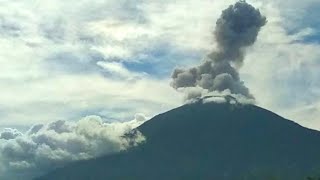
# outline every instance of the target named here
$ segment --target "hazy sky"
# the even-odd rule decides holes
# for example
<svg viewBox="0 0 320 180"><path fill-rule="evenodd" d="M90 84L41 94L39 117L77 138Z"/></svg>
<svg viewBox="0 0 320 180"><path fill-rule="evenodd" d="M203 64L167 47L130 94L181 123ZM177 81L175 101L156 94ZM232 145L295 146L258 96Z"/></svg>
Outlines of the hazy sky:
<svg viewBox="0 0 320 180"><path fill-rule="evenodd" d="M58 120L77 120L88 115L97 115L108 121L131 120L136 113L142 113L149 117L182 104L184 96L170 87L170 76L175 67L189 67L198 63L211 51L215 44L212 34L216 21L222 11L236 0L131 0L28 0L24 1L2 0L0 4L0 61L1 65L0 82L0 128L7 127L25 129L34 124L47 123ZM320 20L320 2L316 0L281 0L250 0L248 2L259 8L263 14L267 16L268 22L259 35L257 43L249 49L240 74L246 85L257 100L257 104L311 128L320 129L320 93Z"/></svg>

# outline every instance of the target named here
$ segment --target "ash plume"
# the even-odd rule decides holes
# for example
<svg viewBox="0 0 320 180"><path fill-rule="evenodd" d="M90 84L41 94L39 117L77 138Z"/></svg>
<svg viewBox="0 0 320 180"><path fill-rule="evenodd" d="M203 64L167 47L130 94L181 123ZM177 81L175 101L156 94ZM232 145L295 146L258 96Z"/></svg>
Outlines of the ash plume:
<svg viewBox="0 0 320 180"><path fill-rule="evenodd" d="M244 1L240 1L233 5L229 6L226 10L223 11L221 17L217 20L215 29L213 34L218 45L216 49L210 53L201 65L186 70L182 69L175 69L172 75L173 82L172 80L171 86L176 89L193 87L197 87L205 92L221 92L228 90L233 94L242 95L250 99L255 99L250 93L249 90L240 79L238 70L242 65L244 60L246 48L254 44L260 30L267 22L266 18L260 12L260 11ZM195 98L194 90L192 95L187 94L187 98ZM197 96L201 96L200 92Z"/></svg>

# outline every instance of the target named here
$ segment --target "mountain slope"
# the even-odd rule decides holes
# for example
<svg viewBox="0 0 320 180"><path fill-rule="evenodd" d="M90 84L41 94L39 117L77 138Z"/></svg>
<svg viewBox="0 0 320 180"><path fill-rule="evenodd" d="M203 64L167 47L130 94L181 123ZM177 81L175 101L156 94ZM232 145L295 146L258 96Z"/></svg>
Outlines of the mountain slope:
<svg viewBox="0 0 320 180"><path fill-rule="evenodd" d="M55 180L92 179L126 180L193 180L197 179L206 180L216 179L220 180L227 179L233 180L242 179L268 179L272 178L287 179L301 179L320 170L320 132L304 128L294 122L284 119L273 113L253 105L239 105L208 103L199 102L180 107L155 117L138 128L147 138L146 143L130 151L86 161L77 162L48 174L38 180Z"/></svg>

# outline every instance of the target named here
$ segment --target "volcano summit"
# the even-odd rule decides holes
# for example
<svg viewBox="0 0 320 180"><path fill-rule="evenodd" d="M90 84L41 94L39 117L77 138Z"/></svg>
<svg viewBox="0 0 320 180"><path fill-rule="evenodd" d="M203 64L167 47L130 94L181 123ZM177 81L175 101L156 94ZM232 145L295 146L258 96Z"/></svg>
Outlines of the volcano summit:
<svg viewBox="0 0 320 180"><path fill-rule="evenodd" d="M271 112L253 105L248 105L207 102L198 101L197 103L189 104L159 115L137 128L146 138L145 143L133 149L117 154L86 161L74 163L66 167L58 169L47 175L36 180L68 180L72 179L85 180L91 179L100 180L106 179L115 180L164 180L193 180L197 179L206 180L218 179L223 180L267 180L272 179L289 180L301 180L320 172L320 132L313 130L307 129L293 122L283 118Z"/></svg>

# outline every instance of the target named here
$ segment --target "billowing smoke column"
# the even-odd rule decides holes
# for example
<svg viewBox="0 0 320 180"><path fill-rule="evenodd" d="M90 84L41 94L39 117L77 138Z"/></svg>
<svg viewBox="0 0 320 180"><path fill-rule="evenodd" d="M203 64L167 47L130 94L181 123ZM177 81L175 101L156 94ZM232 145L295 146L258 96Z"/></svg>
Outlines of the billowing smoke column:
<svg viewBox="0 0 320 180"><path fill-rule="evenodd" d="M200 87L207 92L217 91L220 92L228 90L233 94L239 94L251 99L253 99L253 97L240 79L238 71L242 64L244 59L246 47L253 45L256 40L261 27L265 25L267 21L265 17L261 15L260 11L244 1L240 1L223 11L221 16L216 23L216 28L213 33L218 44L217 49L209 54L207 59L199 66L187 70L179 69L175 69L172 76L173 80L171 84L174 88ZM188 98L190 99L200 94L189 91Z"/></svg>

